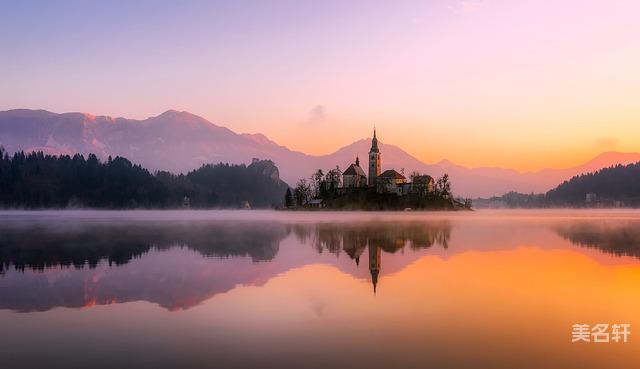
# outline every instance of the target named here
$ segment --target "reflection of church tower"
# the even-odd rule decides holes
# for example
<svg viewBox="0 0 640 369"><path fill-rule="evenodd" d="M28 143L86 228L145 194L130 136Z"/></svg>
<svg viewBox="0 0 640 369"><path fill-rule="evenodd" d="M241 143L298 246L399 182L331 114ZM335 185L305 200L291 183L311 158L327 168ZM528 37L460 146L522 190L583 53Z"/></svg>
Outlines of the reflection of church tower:
<svg viewBox="0 0 640 369"><path fill-rule="evenodd" d="M375 295L376 290L381 263L381 248L376 245L369 244L369 250L368 248L369 256L369 267L371 274L372 282Z"/></svg>
<svg viewBox="0 0 640 369"><path fill-rule="evenodd" d="M372 145L369 154L369 161L368 182L369 186L375 186L377 178L381 172L381 155L378 148L378 143L376 135L376 131L374 127L374 132L372 141Z"/></svg>

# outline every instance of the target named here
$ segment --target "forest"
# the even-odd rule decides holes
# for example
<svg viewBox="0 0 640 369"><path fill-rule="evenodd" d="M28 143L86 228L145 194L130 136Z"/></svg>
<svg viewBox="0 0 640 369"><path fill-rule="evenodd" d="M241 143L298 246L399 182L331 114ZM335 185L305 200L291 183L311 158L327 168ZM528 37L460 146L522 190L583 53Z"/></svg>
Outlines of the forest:
<svg viewBox="0 0 640 369"><path fill-rule="evenodd" d="M27 154L20 152L10 155L0 146L0 207L7 208L96 208L113 209L190 207L195 208L236 208L250 206L256 208L276 207L281 206L288 185L280 180L277 167L272 161L254 159L250 165L208 164L186 174L175 174L163 171L154 173L122 157L109 158L105 161L99 160L95 154L89 154L86 159L83 155L47 155L42 152L34 152Z"/></svg>
<svg viewBox="0 0 640 369"><path fill-rule="evenodd" d="M503 206L515 208L566 207L640 207L640 162L632 164L612 166L593 172L575 176L559 185L555 188L543 194L523 194L511 192L501 196L484 200L489 206L499 204Z"/></svg>

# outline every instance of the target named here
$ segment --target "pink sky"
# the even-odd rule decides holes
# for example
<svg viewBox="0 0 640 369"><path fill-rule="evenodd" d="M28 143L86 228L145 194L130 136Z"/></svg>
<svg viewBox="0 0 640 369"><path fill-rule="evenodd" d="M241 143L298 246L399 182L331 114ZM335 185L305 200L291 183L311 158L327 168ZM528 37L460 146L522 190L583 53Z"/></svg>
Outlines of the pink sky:
<svg viewBox="0 0 640 369"><path fill-rule="evenodd" d="M57 112L84 111L94 114L146 118L169 109L186 110L239 132L260 132L290 148L313 154L328 153L368 135L375 122L382 142L396 144L428 163L445 158L467 166L499 166L527 170L575 165L603 151L640 151L640 71L640 27L637 20L640 4L635 1L445 1L387 3L369 2L328 2L312 4L262 2L238 4L187 2L179 4L143 1L134 5L116 1L101 5L65 2L55 6L0 5L0 47L6 51L0 61L0 109L41 108Z"/></svg>

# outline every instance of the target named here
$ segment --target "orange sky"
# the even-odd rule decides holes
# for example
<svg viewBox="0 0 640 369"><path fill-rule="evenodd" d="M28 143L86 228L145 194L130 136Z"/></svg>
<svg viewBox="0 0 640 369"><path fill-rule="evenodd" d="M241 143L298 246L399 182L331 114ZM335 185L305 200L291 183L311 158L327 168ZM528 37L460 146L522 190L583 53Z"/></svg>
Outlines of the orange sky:
<svg viewBox="0 0 640 369"><path fill-rule="evenodd" d="M637 100L640 89L640 29L637 22L640 2L627 0L613 2L596 0L540 1L445 0L432 2L404 1L393 3L327 1L320 4L269 4L259 1L251 6L189 2L149 8L148 3L66 4L31 7L13 3L0 6L1 49L13 51L0 59L0 109L31 108L142 118L157 115L169 108L188 111L240 132L259 132L292 149L314 154L325 154L370 135L373 123L378 127L381 142L396 144L425 162L433 163L445 158L466 166L499 166L526 170L567 167L585 162L605 150L640 152L640 105ZM68 13L75 14L73 27L66 19ZM94 27L104 20L110 27Z"/></svg>

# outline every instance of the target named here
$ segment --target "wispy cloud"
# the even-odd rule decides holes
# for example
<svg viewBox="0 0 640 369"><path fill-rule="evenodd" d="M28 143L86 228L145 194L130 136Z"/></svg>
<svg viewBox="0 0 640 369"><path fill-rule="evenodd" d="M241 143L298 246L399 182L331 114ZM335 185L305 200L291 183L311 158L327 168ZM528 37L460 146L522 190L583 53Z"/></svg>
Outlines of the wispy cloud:
<svg viewBox="0 0 640 369"><path fill-rule="evenodd" d="M325 106L319 104L315 106L309 111L308 116L306 122L308 124L318 125L326 122L327 120L327 116Z"/></svg>
<svg viewBox="0 0 640 369"><path fill-rule="evenodd" d="M482 6L482 0L456 0L447 8L455 14L470 14L478 12Z"/></svg>
<svg viewBox="0 0 640 369"><path fill-rule="evenodd" d="M618 147L619 141L617 138L611 137L604 137L597 139L595 142L595 148L599 151L609 151L614 150Z"/></svg>

